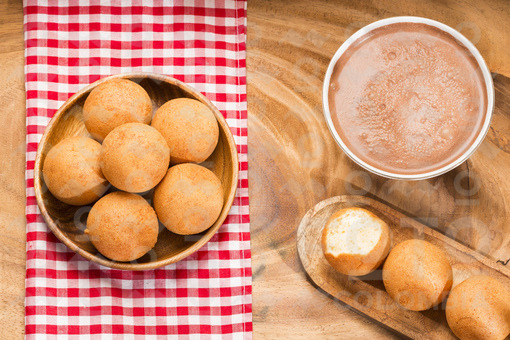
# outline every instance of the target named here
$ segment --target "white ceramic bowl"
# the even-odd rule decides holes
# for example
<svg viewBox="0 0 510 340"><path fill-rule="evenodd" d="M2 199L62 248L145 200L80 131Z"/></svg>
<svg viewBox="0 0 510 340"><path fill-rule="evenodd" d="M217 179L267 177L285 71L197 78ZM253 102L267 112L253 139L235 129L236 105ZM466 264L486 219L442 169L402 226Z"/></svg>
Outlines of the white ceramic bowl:
<svg viewBox="0 0 510 340"><path fill-rule="evenodd" d="M374 22L360 29L346 40L339 48L331 60L326 73L323 86L323 106L324 114L328 127L336 142L349 157L360 166L378 175L393 179L412 180L419 180L434 177L449 171L453 169L468 159L482 142L488 131L491 121L494 104L494 88L491 74L485 62L480 53L472 43L458 31L442 23L430 19L419 17L403 16L388 18ZM329 100L328 95L330 82L334 67L341 56L355 41L369 32L380 27L396 23L421 23L435 27L451 35L459 42L468 49L475 58L483 75L487 94L487 109L484 122L479 134L469 149L460 156L448 164L436 170L415 174L403 174L385 171L371 165L362 160L348 148L334 127L329 106Z"/></svg>

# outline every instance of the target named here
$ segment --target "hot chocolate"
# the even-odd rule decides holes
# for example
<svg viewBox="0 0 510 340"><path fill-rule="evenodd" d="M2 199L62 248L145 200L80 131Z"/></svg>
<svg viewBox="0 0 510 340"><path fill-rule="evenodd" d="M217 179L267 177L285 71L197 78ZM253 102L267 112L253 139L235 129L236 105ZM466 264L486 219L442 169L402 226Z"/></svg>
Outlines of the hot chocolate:
<svg viewBox="0 0 510 340"><path fill-rule="evenodd" d="M355 155L368 164L385 171L404 174L418 174L438 169L458 158L472 145L482 128L487 108L487 96L482 73L473 55L452 36L435 27L419 23L396 23L375 29L353 43L342 55L334 67L329 90L329 103L333 123L342 140Z"/></svg>

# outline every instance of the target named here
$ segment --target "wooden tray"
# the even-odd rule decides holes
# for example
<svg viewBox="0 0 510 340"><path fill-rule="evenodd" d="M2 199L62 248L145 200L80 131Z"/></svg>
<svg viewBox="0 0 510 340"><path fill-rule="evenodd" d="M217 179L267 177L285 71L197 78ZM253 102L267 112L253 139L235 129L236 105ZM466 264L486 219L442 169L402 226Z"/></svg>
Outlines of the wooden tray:
<svg viewBox="0 0 510 340"><path fill-rule="evenodd" d="M344 195L330 198L320 202L307 212L300 223L297 233L297 246L301 262L310 279L327 294L351 307L356 311L405 336L415 339L457 339L447 325L444 309L445 303L430 310L419 312L405 310L393 301L386 292L382 281L381 268L364 277L349 277L336 272L328 263L323 254L320 241L323 227L332 213L341 208L357 206L371 211L387 222L393 232L393 245L412 238L424 239L444 250L453 268L454 286L471 276L478 274L487 274L499 280L510 289L510 270L492 260L382 203L368 197Z"/></svg>

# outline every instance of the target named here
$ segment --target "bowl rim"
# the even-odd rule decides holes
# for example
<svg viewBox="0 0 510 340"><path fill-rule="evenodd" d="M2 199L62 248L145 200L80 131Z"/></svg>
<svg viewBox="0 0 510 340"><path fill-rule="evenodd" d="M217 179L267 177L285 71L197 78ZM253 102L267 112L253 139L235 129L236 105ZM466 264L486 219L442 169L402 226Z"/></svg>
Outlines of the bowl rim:
<svg viewBox="0 0 510 340"><path fill-rule="evenodd" d="M480 53L473 43L458 31L443 23L428 18L413 16L399 16L382 19L371 23L363 27L349 37L336 51L329 64L324 78L322 95L323 109L323 113L329 130L335 141L351 160L370 172L390 179L413 180L420 180L435 177L445 173L455 168L468 159L476 150L480 145L488 132L492 118L495 101L495 93L493 81L491 73L485 61ZM405 174L383 170L367 163L356 156L343 141L334 127L329 106L329 88L332 74L337 61L352 44L367 33L377 28L396 23L420 23L435 27L450 35L468 49L476 60L483 76L487 94L487 109L485 113L485 118L481 130L471 146L462 154L451 162L438 169L421 173L413 174Z"/></svg>
<svg viewBox="0 0 510 340"><path fill-rule="evenodd" d="M239 166L237 146L229 126L218 108L204 95L189 85L172 77L160 74L141 72L132 72L116 74L101 78L94 82L84 87L74 94L61 105L48 124L39 142L34 167L34 187L37 204L46 223L55 236L69 248L88 260L113 269L130 270L150 270L162 267L179 261L194 253L207 243L216 233L227 217L233 203L238 185ZM41 179L42 167L41 161L42 151L48 137L48 133L59 118L83 96L87 94L94 88L108 79L122 79L147 78L165 82L178 87L197 98L209 107L214 113L220 127L225 133L232 163L232 179L230 183L230 189L222 210L216 222L193 244L182 252L168 258L146 263L126 262L118 262L96 254L92 254L78 246L64 234L50 216L44 204L42 197Z"/></svg>

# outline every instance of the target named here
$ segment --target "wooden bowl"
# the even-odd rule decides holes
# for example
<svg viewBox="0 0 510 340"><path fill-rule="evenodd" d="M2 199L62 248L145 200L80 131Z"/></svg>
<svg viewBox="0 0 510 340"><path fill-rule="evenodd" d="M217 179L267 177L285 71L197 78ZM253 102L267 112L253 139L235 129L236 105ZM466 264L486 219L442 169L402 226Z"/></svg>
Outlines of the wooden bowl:
<svg viewBox="0 0 510 340"><path fill-rule="evenodd" d="M133 73L115 75L101 79L86 87L68 99L56 113L47 127L39 144L34 168L34 184L37 203L44 218L54 235L71 249L89 260L111 268L130 270L144 270L158 268L181 260L196 251L212 238L227 216L234 199L238 180L238 162L237 149L230 129L221 113L205 96L186 84L168 76L143 73ZM136 82L144 88L152 99L154 112L163 104L171 99L184 97L196 99L208 106L215 114L219 127L219 141L212 155L202 164L214 172L221 181L224 192L224 204L220 216L212 226L201 234L188 236L173 234L163 226L154 249L139 259L131 262L117 262L104 257L97 251L84 231L86 226L86 219L92 205L84 206L70 206L56 199L48 190L43 180L42 167L46 155L51 148L64 138L72 136L90 136L85 126L82 111L83 105L89 93L100 83L113 78L125 78ZM143 196L150 200L152 191Z"/></svg>

